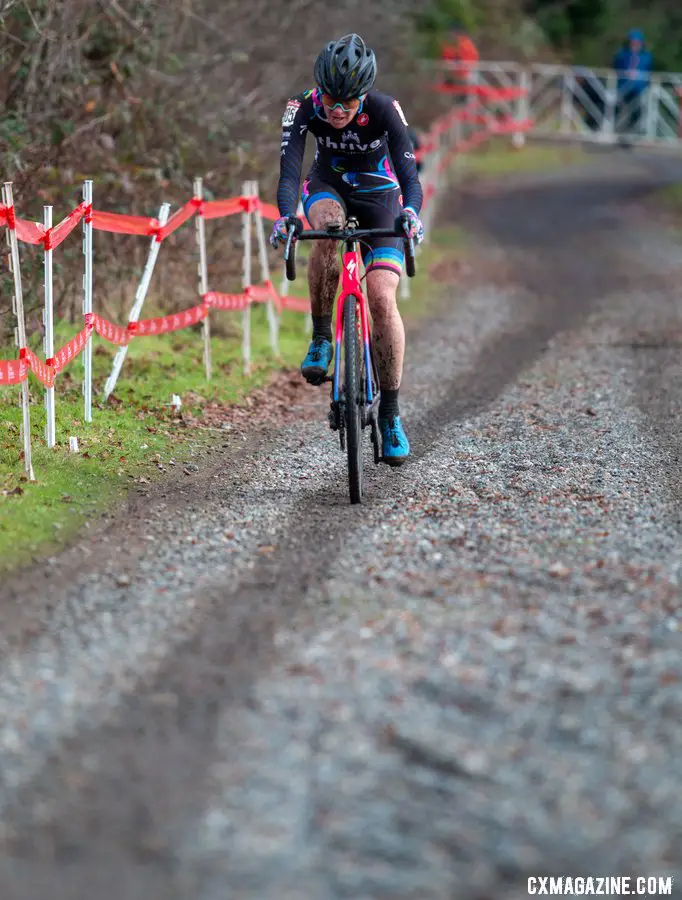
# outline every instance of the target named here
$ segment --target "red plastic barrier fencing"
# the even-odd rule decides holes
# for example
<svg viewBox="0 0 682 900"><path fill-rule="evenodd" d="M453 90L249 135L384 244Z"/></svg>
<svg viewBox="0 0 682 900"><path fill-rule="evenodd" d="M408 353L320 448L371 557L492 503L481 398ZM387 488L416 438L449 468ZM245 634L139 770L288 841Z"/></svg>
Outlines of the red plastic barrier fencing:
<svg viewBox="0 0 682 900"><path fill-rule="evenodd" d="M134 337L164 334L194 326L203 320L209 313L211 308L234 311L242 310L254 303L266 303L272 300L280 311L284 309L302 313L310 312L310 301L306 298L300 297L280 296L270 281L265 284L251 286L240 294L224 294L209 291L202 299L202 304L177 313L129 323L126 328L110 322L98 314L89 314L87 326L57 352L53 358L42 362L30 348L22 348L19 360L0 360L0 385L17 385L24 381L31 371L46 388L54 386L56 376L82 352L93 330L108 343L118 346L127 346Z"/></svg>
<svg viewBox="0 0 682 900"><path fill-rule="evenodd" d="M436 173L440 177L451 164L453 157L470 151L484 143L493 136L527 132L535 125L531 119L520 120L510 116L499 118L481 111L483 104L480 99L474 99L470 105L462 109L451 111L437 119L423 139L423 144L415 155L418 161L423 161L438 149L440 138L451 130L458 121L464 124L485 126L482 130L475 132L468 137L457 142L444 154L437 167ZM435 184L428 182L424 185L423 207L427 207L432 201L436 192Z"/></svg>
<svg viewBox="0 0 682 900"><path fill-rule="evenodd" d="M507 101L521 98L527 94L527 90L519 87L497 87L485 85L450 85L441 83L437 83L433 88L439 93L459 95L466 95L483 99L490 101Z"/></svg>
<svg viewBox="0 0 682 900"><path fill-rule="evenodd" d="M84 349L91 334L95 327L93 314L86 315L86 323L85 327L57 352L52 360L46 360L47 365L52 364L57 374L63 370L73 359L77 358Z"/></svg>
<svg viewBox="0 0 682 900"><path fill-rule="evenodd" d="M205 304L210 308L232 311L237 311L245 309L251 303L249 298L245 293L235 294L230 294L215 292L210 292L205 294L203 299Z"/></svg>
<svg viewBox="0 0 682 900"><path fill-rule="evenodd" d="M128 328L112 323L97 314L93 314L93 322L96 333L107 342L117 346L126 346L130 340L130 333Z"/></svg>
<svg viewBox="0 0 682 900"><path fill-rule="evenodd" d="M264 218L270 221L274 221L278 219L280 215L278 207L272 204L262 203L261 201L260 206L260 211Z"/></svg>
<svg viewBox="0 0 682 900"><path fill-rule="evenodd" d="M207 220L225 217L237 214L246 211L250 211L246 207L246 198L239 197L224 200L206 201L203 206L203 217Z"/></svg>
<svg viewBox="0 0 682 900"><path fill-rule="evenodd" d="M17 237L20 241L33 245L42 244L46 250L52 250L59 246L78 225L89 210L86 204L81 203L58 224L49 229L39 223L15 217L13 223L16 230ZM5 212L4 220L9 222L7 211L3 208ZM0 216L0 220L4 217Z"/></svg>
<svg viewBox="0 0 682 900"><path fill-rule="evenodd" d="M92 208L82 202L78 207L66 216L58 225L54 226L46 232L44 241L45 249L56 249L71 233L79 224L85 216L86 221L91 221Z"/></svg>
<svg viewBox="0 0 682 900"><path fill-rule="evenodd" d="M25 359L17 360L0 360L0 385L17 385L23 382L28 375L29 369L29 362Z"/></svg>
<svg viewBox="0 0 682 900"><path fill-rule="evenodd" d="M193 326L205 318L209 313L209 307L203 304L172 315L131 322L128 327L130 333L135 336L153 335L167 333Z"/></svg>
<svg viewBox="0 0 682 900"><path fill-rule="evenodd" d="M66 216L64 220L47 231L42 224L18 218L13 220L18 240L33 245L43 244L47 250L57 248L77 226L84 216L88 216L95 230L112 233L152 237L156 236L157 240L162 241L199 213L207 220L227 217L244 212L260 211L264 218L273 221L279 217L279 210L275 205L264 203L256 197L239 197L205 202L193 197L171 216L163 227L156 218L91 209L83 202ZM6 224L15 212L0 205L0 224Z"/></svg>
<svg viewBox="0 0 682 900"><path fill-rule="evenodd" d="M55 378L66 366L82 352L94 327L94 322L90 318L87 326L58 351L53 358L41 361L30 348L21 348L18 360L0 360L0 384L19 384L25 380L31 370L41 383L47 387L54 386Z"/></svg>
<svg viewBox="0 0 682 900"><path fill-rule="evenodd" d="M112 233L146 236L152 236L159 233L160 225L157 219L131 215L101 211L93 209L92 216L92 224L95 229Z"/></svg>
<svg viewBox="0 0 682 900"><path fill-rule="evenodd" d="M23 348L20 352L20 358L25 359L28 364L30 369L42 384L48 387L53 387L56 373L54 366L47 363L39 359L30 348Z"/></svg>
<svg viewBox="0 0 682 900"><path fill-rule="evenodd" d="M271 281L267 281L261 285L254 285L248 286L245 290L246 295L250 298L251 302L262 303L274 302L277 311L280 312L282 308L281 298Z"/></svg>
<svg viewBox="0 0 682 900"><path fill-rule="evenodd" d="M203 205L203 201L196 198L193 198L171 216L166 224L157 232L157 238L160 242L170 235L200 211Z"/></svg>
<svg viewBox="0 0 682 900"><path fill-rule="evenodd" d="M294 312L305 313L310 313L311 311L310 300L306 298L295 296L282 296L281 301L283 308Z"/></svg>
<svg viewBox="0 0 682 900"><path fill-rule="evenodd" d="M83 351L93 331L110 344L126 347L134 337L168 333L196 325L208 316L211 308L234 311L245 310L250 304L273 302L278 312L289 310L301 313L310 313L310 301L304 297L280 295L270 280L262 284L249 286L241 293L208 292L201 297L201 304L180 312L130 323L124 327L110 322L97 314L87 314L85 327L50 359L43 362L28 348L22 348L17 360L0 360L0 385L15 385L25 381L30 371L47 387L53 387L56 375ZM263 202L254 195L209 201L192 198L173 214L163 227L156 218L102 211L81 203L58 224L49 229L38 223L17 218L13 207L0 206L0 223L15 228L18 240L34 245L42 244L45 250L56 249L85 217L98 230L113 233L154 237L161 242L198 214L209 220L258 211L264 219L272 221L280 217L276 205ZM439 163L439 174L449 166L454 155L465 152L481 144L491 136L528 131L534 125L531 120L517 120L510 116L499 120L480 111L483 102L493 100L511 100L524 95L522 88L495 88L478 85L439 85L436 89L444 93L470 94L475 106L449 112L434 122L415 157L422 162L438 148L440 138L451 130L457 121L486 127L452 146ZM424 186L424 205L430 203L436 191L435 184L429 183Z"/></svg>

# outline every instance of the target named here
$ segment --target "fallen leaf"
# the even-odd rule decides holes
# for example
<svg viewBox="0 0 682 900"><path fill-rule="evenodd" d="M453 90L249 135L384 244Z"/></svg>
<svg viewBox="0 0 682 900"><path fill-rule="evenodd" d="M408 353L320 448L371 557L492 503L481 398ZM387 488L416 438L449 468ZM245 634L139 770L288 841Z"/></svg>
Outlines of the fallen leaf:
<svg viewBox="0 0 682 900"><path fill-rule="evenodd" d="M551 564L547 572L553 577L558 578L563 578L567 577L570 573L570 571L564 564L559 562L554 562L556 563Z"/></svg>

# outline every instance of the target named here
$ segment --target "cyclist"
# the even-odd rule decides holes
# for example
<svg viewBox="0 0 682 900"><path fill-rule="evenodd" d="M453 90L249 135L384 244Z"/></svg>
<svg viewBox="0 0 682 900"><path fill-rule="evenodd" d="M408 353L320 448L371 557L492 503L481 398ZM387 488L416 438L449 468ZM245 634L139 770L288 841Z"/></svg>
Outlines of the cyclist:
<svg viewBox="0 0 682 900"><path fill-rule="evenodd" d="M407 123L398 100L371 90L378 70L374 53L356 33L327 43L313 66L317 86L289 99L283 116L279 183L277 197L280 214L270 239L274 247L286 240L289 224L301 222L295 217L307 133L312 134L316 142L315 160L303 183L302 198L305 215L315 230L343 224L349 216L356 218L361 228L402 228L405 222L417 244L424 236L419 216L422 194ZM379 415L383 459L394 466L406 461L410 448L400 417L398 397L402 374L405 340L404 329L395 298L403 262L401 239L369 239L364 256L367 296L373 322L373 338L381 391ZM340 269L334 241L315 241L311 249L308 277L313 323L312 341L300 370L308 382L320 385L333 359L331 320Z"/></svg>

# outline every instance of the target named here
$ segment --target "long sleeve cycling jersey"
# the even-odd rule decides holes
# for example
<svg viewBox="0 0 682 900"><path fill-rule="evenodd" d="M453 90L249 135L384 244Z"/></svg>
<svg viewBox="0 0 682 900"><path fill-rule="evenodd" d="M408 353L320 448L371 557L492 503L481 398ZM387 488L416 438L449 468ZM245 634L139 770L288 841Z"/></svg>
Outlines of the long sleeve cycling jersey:
<svg viewBox="0 0 682 900"><path fill-rule="evenodd" d="M320 181L324 181L326 175L334 184L347 186L348 192L366 193L400 189L404 206L420 212L423 196L416 165L414 151L405 117L398 101L384 94L372 91L364 99L359 111L346 128L338 130L326 120L318 89L313 89L291 98L287 103L282 122L280 173L277 200L281 216L296 215L306 138L309 131L316 141L316 152L312 170Z"/></svg>

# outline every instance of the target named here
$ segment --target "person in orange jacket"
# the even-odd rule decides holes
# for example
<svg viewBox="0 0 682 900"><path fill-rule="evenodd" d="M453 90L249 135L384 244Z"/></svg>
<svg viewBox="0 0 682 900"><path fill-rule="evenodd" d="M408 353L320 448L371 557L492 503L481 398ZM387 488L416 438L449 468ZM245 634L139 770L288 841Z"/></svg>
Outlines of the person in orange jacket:
<svg viewBox="0 0 682 900"><path fill-rule="evenodd" d="M480 58L478 49L472 40L463 28L453 28L445 42L441 47L440 58L444 68L468 81L467 77L476 66Z"/></svg>
<svg viewBox="0 0 682 900"><path fill-rule="evenodd" d="M480 59L479 51L470 36L460 27L456 27L451 30L448 38L441 47L440 58L443 70L443 84L451 86L466 85L471 84L471 77Z"/></svg>

